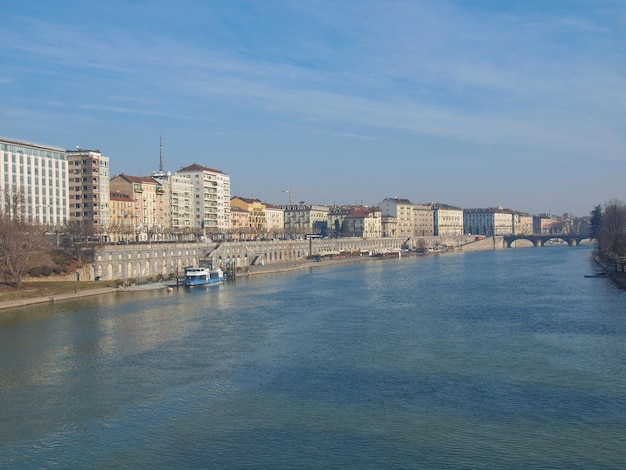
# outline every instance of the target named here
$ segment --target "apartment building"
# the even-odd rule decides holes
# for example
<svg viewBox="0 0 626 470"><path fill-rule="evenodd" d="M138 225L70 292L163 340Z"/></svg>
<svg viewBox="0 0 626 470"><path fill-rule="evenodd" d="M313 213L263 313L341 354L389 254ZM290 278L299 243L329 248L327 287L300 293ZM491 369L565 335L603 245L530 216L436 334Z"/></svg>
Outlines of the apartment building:
<svg viewBox="0 0 626 470"><path fill-rule="evenodd" d="M519 213L517 212L513 214L513 235L528 235L533 233L533 216L529 214L525 213Z"/></svg>
<svg viewBox="0 0 626 470"><path fill-rule="evenodd" d="M415 237L424 237L433 236L435 232L434 223L434 212L432 206L415 204L413 208L414 210Z"/></svg>
<svg viewBox="0 0 626 470"><path fill-rule="evenodd" d="M344 224L342 228L342 234L345 235L366 238L378 238L382 237L382 213L380 208L376 207L363 207L355 210L344 218Z"/></svg>
<svg viewBox="0 0 626 470"><path fill-rule="evenodd" d="M110 215L108 231L109 241L115 243L120 242L135 241L136 224L135 217L134 200L130 195L119 192L111 192L109 199L109 207Z"/></svg>
<svg viewBox="0 0 626 470"><path fill-rule="evenodd" d="M433 204L434 224L434 231L436 236L446 236L463 235L464 231L463 218L463 209L445 204Z"/></svg>
<svg viewBox="0 0 626 470"><path fill-rule="evenodd" d="M250 240L252 237L250 226L250 215L248 211L235 206L231 206L230 213L230 217L231 229L230 227L231 238L235 240Z"/></svg>
<svg viewBox="0 0 626 470"><path fill-rule="evenodd" d="M415 210L415 205L407 199L395 198L386 198L377 205L379 207L383 216L392 216L396 218L396 236L406 238L414 237L416 235Z"/></svg>
<svg viewBox="0 0 626 470"><path fill-rule="evenodd" d="M474 235L495 236L509 235L513 233L513 211L498 206L494 208L472 208L464 210L464 225L465 233Z"/></svg>
<svg viewBox="0 0 626 470"><path fill-rule="evenodd" d="M248 220L250 232L257 237L263 237L267 234L266 206L258 199L256 199L236 196L230 199L231 212L233 207L236 207L246 211L250 214Z"/></svg>
<svg viewBox="0 0 626 470"><path fill-rule="evenodd" d="M308 205L303 202L293 205L281 206L284 212L285 228L286 233L295 236L313 233L319 234L323 233L327 233L328 227L328 221L329 207L321 205Z"/></svg>
<svg viewBox="0 0 626 470"><path fill-rule="evenodd" d="M274 238L277 237L282 237L284 234L284 214L283 209L273 204L265 203L266 218L267 230L268 235Z"/></svg>
<svg viewBox="0 0 626 470"><path fill-rule="evenodd" d="M110 224L110 214L109 157L103 156L99 150L85 150L79 149L75 151L67 151L69 191L69 218L70 222L75 222L83 226L94 234L98 234L106 239L108 228Z"/></svg>
<svg viewBox="0 0 626 470"><path fill-rule="evenodd" d="M382 237L397 237L397 221L396 217L392 216L381 216L382 233Z"/></svg>
<svg viewBox="0 0 626 470"><path fill-rule="evenodd" d="M164 195L165 209L163 222L167 236L165 238L180 241L184 240L187 235L193 235L194 230L193 207L193 202L194 188L188 175L184 174L173 174L169 172L160 171L152 173L151 177L162 185Z"/></svg>
<svg viewBox="0 0 626 470"><path fill-rule="evenodd" d="M111 191L127 194L134 200L135 235L137 241L144 241L159 240L163 239L166 231L166 203L165 192L161 183L155 179L150 177L140 177L121 174L111 179L110 184Z"/></svg>
<svg viewBox="0 0 626 470"><path fill-rule="evenodd" d="M230 228L230 176L219 170L202 166L194 163L177 171L176 174L188 176L194 189L193 199L193 210L194 228L213 234L226 234Z"/></svg>
<svg viewBox="0 0 626 470"><path fill-rule="evenodd" d="M66 150L60 148L4 138L0 138L0 189L0 201L4 209L5 194L21 194L24 199L24 214L28 220L44 225L59 226L65 225L69 219L68 170L67 154Z"/></svg>

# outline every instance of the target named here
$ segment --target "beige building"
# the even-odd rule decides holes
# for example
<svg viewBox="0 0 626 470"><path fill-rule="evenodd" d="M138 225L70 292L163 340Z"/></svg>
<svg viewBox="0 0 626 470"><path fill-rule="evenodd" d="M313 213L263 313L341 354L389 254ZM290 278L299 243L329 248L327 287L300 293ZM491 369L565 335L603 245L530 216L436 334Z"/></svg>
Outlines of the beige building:
<svg viewBox="0 0 626 470"><path fill-rule="evenodd" d="M296 205L281 206L284 212L285 227L285 231L288 235L297 237L312 233L316 234L320 234L328 229L328 221L329 207L320 205L308 205L303 202Z"/></svg>
<svg viewBox="0 0 626 470"><path fill-rule="evenodd" d="M463 210L460 208L452 206L440 204L436 204L433 206L434 216L434 231L436 236L463 235L464 231L463 218Z"/></svg>
<svg viewBox="0 0 626 470"><path fill-rule="evenodd" d="M188 176L194 188L193 201L194 227L214 236L223 237L230 229L230 176L219 170L202 166L198 164L193 164L178 170L177 174Z"/></svg>
<svg viewBox="0 0 626 470"><path fill-rule="evenodd" d="M231 206L230 217L231 229L230 227L231 238L235 240L249 240L253 238L249 220L250 216L249 212L236 206Z"/></svg>
<svg viewBox="0 0 626 470"><path fill-rule="evenodd" d="M528 235L533 233L533 216L529 214L523 213L513 213L513 235Z"/></svg>
<svg viewBox="0 0 626 470"><path fill-rule="evenodd" d="M396 218L396 236L406 238L414 237L416 235L415 210L415 205L407 199L393 198L386 198L377 205L379 207L383 216L391 216Z"/></svg>
<svg viewBox="0 0 626 470"><path fill-rule="evenodd" d="M166 214L170 210L166 210L167 202L162 184L153 178L149 177L139 177L122 174L111 179L110 186L112 192L118 192L130 195L134 202L135 224L135 233L136 241L147 241L160 240L164 239L166 230Z"/></svg>
<svg viewBox="0 0 626 470"><path fill-rule="evenodd" d="M382 234L383 237L397 237L397 218L393 216L381 216Z"/></svg>
<svg viewBox="0 0 626 470"><path fill-rule="evenodd" d="M279 207L265 202L266 218L267 230L268 236L271 236L273 238L280 237L284 237L284 214L283 209Z"/></svg>
<svg viewBox="0 0 626 470"><path fill-rule="evenodd" d="M355 210L344 218L344 225L342 229L342 235L352 236L366 238L382 238L382 213L379 207L366 208L364 207Z"/></svg>
<svg viewBox="0 0 626 470"><path fill-rule="evenodd" d="M426 205L420 205L416 204L414 207L414 212L415 234L416 237L424 237L433 236L435 232L434 223L434 212L432 206Z"/></svg>
<svg viewBox="0 0 626 470"><path fill-rule="evenodd" d="M109 177L109 158L102 155L99 150L80 150L68 151L67 156L69 175L69 193L70 205L69 218L70 222L75 222L90 230L92 234L97 234L107 239L110 222L110 209L109 198L110 192Z"/></svg>
<svg viewBox="0 0 626 470"><path fill-rule="evenodd" d="M4 207L4 197L6 193L13 194L23 194L25 201L25 214L29 220L43 225L64 226L69 220L69 199L67 151L60 148L14 140L0 138L0 145L0 198L0 202Z"/></svg>

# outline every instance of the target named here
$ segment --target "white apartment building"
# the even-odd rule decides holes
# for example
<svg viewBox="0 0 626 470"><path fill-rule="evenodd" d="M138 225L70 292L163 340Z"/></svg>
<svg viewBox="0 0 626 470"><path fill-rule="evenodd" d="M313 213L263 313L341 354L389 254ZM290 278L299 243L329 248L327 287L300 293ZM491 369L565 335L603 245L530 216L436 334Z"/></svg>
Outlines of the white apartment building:
<svg viewBox="0 0 626 470"><path fill-rule="evenodd" d="M5 194L22 193L25 199L25 214L28 219L40 224L58 226L67 224L69 217L68 180L68 166L66 150L59 148L9 139L0 138L0 201L4 210L4 200Z"/></svg>
<svg viewBox="0 0 626 470"><path fill-rule="evenodd" d="M379 207L383 216L391 216L396 218L395 236L407 238L416 236L415 211L415 204L411 203L408 199L392 198L386 198L377 205Z"/></svg>
<svg viewBox="0 0 626 470"><path fill-rule="evenodd" d="M193 232L194 225L193 210L193 203L194 187L191 182L189 175L185 174L173 174L170 172L154 172L151 176L162 185L165 195L165 212L164 225L170 234L177 236Z"/></svg>
<svg viewBox="0 0 626 470"><path fill-rule="evenodd" d="M500 206L496 208L479 208L465 209L464 214L464 223L465 233L475 235L496 236L509 235L513 233L513 211L504 209Z"/></svg>
<svg viewBox="0 0 626 470"><path fill-rule="evenodd" d="M463 209L446 205L436 204L433 206L434 214L434 227L435 235L438 236L463 235L464 231L463 218Z"/></svg>
<svg viewBox="0 0 626 470"><path fill-rule="evenodd" d="M176 174L188 176L193 187L193 211L194 227L209 233L225 233L229 231L230 227L230 177L221 171L195 164L179 169Z"/></svg>
<svg viewBox="0 0 626 470"><path fill-rule="evenodd" d="M77 222L93 229L93 233L105 236L110 223L110 214L109 157L103 156L99 150L79 150L67 152L69 191L69 221Z"/></svg>

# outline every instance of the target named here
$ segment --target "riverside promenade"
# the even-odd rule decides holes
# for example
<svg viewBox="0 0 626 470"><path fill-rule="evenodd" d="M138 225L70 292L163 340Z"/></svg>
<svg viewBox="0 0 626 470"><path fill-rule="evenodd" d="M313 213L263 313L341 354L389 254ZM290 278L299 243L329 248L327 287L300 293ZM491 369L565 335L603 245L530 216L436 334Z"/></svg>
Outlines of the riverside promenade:
<svg viewBox="0 0 626 470"><path fill-rule="evenodd" d="M110 294L123 294L143 291L165 289L172 286L171 282L164 281L155 283L141 284L131 286L127 286L123 288L109 287L81 290L74 292L67 292L56 294L40 296L35 295L31 297L0 302L0 316L3 310L8 310L37 304L57 302L99 295ZM246 272L241 272L237 273L236 277L242 277L266 274L270 274L311 268L329 266L340 264L373 261L377 258L361 257L351 257L351 258L332 260L326 260L318 262L313 260L305 260L290 262L281 262L255 266L250 266Z"/></svg>
<svg viewBox="0 0 626 470"><path fill-rule="evenodd" d="M145 284L139 284L122 288L110 287L80 290L76 292L68 292L56 294L39 296L34 293L33 297L0 302L0 314L6 310L50 302L55 302L105 294L121 294L151 290L166 289L172 286L171 281L164 281ZM274 261L262 264L257 264L244 267L238 269L235 277L241 277L284 272L320 267L326 267L340 264L364 262L374 262L389 259L385 257L365 256L350 256L345 258L327 259L320 261L305 258L286 261ZM456 251L468 251L497 249L502 247L502 242L492 238L461 244L460 241L467 241L467 237L459 237L456 244ZM414 252L402 252L401 256L417 256Z"/></svg>

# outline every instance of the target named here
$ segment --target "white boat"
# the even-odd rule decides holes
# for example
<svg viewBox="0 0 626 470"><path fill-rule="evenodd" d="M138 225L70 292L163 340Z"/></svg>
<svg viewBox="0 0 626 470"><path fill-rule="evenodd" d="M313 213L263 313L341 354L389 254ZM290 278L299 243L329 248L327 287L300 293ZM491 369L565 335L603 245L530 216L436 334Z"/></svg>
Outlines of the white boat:
<svg viewBox="0 0 626 470"><path fill-rule="evenodd" d="M202 286L204 285L219 284L224 282L224 272L220 269L211 269L204 267L191 267L186 269L184 285L187 287Z"/></svg>

